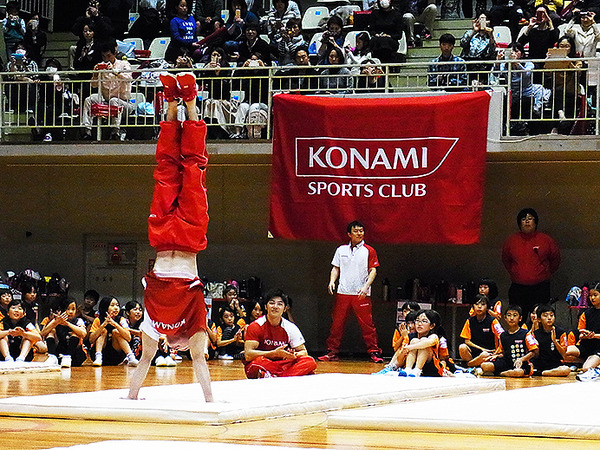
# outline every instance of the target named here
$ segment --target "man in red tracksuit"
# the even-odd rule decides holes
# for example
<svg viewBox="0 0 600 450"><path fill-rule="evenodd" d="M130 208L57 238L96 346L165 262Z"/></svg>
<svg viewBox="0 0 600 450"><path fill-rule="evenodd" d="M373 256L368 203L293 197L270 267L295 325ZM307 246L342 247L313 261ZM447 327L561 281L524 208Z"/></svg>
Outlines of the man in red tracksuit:
<svg viewBox="0 0 600 450"><path fill-rule="evenodd" d="M205 249L207 244L206 233L209 219L205 182L208 155L206 149L206 124L198 118L196 107L197 87L195 77L192 73L182 73L177 76L167 75L160 76L168 106L166 121L162 122L156 153L158 165L154 172L155 184L148 225L150 244L158 251L154 268L144 278L144 305L146 309L144 321L141 326L143 351L142 358L132 377L128 398L136 399L157 348L158 340L161 334L167 335L167 340L172 347L183 349L189 348L192 356L194 369L207 402L213 401L209 372L204 355L207 342L207 311L203 294L203 286L198 277L196 258L198 252ZM182 124L177 121L177 98L183 98L189 119Z"/></svg>
<svg viewBox="0 0 600 450"><path fill-rule="evenodd" d="M367 349L373 362L382 363L381 350L378 345L377 334L373 321L371 311L372 307L370 297L371 285L375 278L379 264L375 250L364 243L364 227L362 223L355 221L347 225L347 232L351 243L338 247L333 258L328 289L330 294L334 294L336 281L339 280L333 313L333 322L327 343L328 353L318 358L321 361L339 361L338 353L348 312L352 309L357 317Z"/></svg>

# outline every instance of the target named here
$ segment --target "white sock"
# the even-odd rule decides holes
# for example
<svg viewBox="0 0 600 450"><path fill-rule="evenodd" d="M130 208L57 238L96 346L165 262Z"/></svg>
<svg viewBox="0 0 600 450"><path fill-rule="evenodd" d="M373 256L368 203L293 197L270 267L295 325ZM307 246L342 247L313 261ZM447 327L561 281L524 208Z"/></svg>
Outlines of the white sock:
<svg viewBox="0 0 600 450"><path fill-rule="evenodd" d="M135 359L134 353L132 352L131 352L126 355L127 360L130 361L133 359Z"/></svg>
<svg viewBox="0 0 600 450"><path fill-rule="evenodd" d="M96 352L95 357L97 359L102 359L102 352Z"/></svg>
<svg viewBox="0 0 600 450"><path fill-rule="evenodd" d="M17 357L16 360L18 362L25 362L25 358L19 357Z"/></svg>
<svg viewBox="0 0 600 450"><path fill-rule="evenodd" d="M14 358L12 356L8 356L5 358L5 362L14 362Z"/></svg>

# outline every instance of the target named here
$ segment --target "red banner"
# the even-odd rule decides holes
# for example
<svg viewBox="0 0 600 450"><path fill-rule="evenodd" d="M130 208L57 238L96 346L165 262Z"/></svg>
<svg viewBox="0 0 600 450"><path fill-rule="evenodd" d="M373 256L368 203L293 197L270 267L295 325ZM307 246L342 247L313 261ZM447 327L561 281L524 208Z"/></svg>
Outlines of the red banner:
<svg viewBox="0 0 600 450"><path fill-rule="evenodd" d="M317 240L346 240L345 226L351 220L359 220L365 224L368 242L403 243L473 244L479 241L483 192L488 112L490 97L486 91L429 97L393 98L347 98L299 96L286 94L276 95L273 100L274 129L271 198L270 231L275 238Z"/></svg>

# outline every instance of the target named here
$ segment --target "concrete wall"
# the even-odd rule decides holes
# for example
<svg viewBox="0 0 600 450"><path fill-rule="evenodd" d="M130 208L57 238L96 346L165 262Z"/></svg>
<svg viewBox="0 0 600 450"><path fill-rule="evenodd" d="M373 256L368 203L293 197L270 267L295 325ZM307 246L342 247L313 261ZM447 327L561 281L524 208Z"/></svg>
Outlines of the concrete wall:
<svg viewBox="0 0 600 450"><path fill-rule="evenodd" d="M46 275L57 271L71 282L73 295L80 298L83 291L94 286L85 284L84 243L87 237L115 235L139 242L141 255L150 255L145 236L147 215L152 193L153 144L134 146L85 146L68 148L54 145L41 148L27 147L0 149L0 170L2 185L0 192L0 270L18 270L33 268ZM500 260L500 248L504 238L516 230L515 215L522 206L536 207L540 217L540 229L552 235L561 245L564 260L553 284L553 294L563 297L569 286L589 279L600 279L597 263L600 241L600 228L598 222L600 154L595 150L570 152L537 150L533 151L488 153L481 244L469 246L400 245L376 245L382 265L373 289L375 318L383 347L388 351L395 315L395 304L381 301L381 281L387 276L395 287L414 277L429 280L465 281L487 276L498 280L501 298L506 298L509 282ZM199 271L214 280L241 279L254 275L261 277L265 288L282 287L294 298L294 315L305 335L311 351L323 350L329 327L332 298L326 294L330 261L337 242L297 242L268 239L267 234L269 209L270 144L252 146L251 154L240 154L240 146L210 146L212 157L208 177L210 209L209 248L199 256ZM344 342L345 351L358 352L365 350L353 320Z"/></svg>

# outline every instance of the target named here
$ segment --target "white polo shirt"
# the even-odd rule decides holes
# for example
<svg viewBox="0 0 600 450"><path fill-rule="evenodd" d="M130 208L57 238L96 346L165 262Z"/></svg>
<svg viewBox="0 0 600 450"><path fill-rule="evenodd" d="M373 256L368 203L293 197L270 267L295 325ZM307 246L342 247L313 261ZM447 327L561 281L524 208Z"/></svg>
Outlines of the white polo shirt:
<svg viewBox="0 0 600 450"><path fill-rule="evenodd" d="M339 283L337 291L340 294L353 295L357 295L368 278L369 270L379 266L376 252L373 248L361 241L357 246L352 247L350 243L338 247L331 263L334 266L339 267L340 271L339 279ZM368 294L370 296L370 286Z"/></svg>

